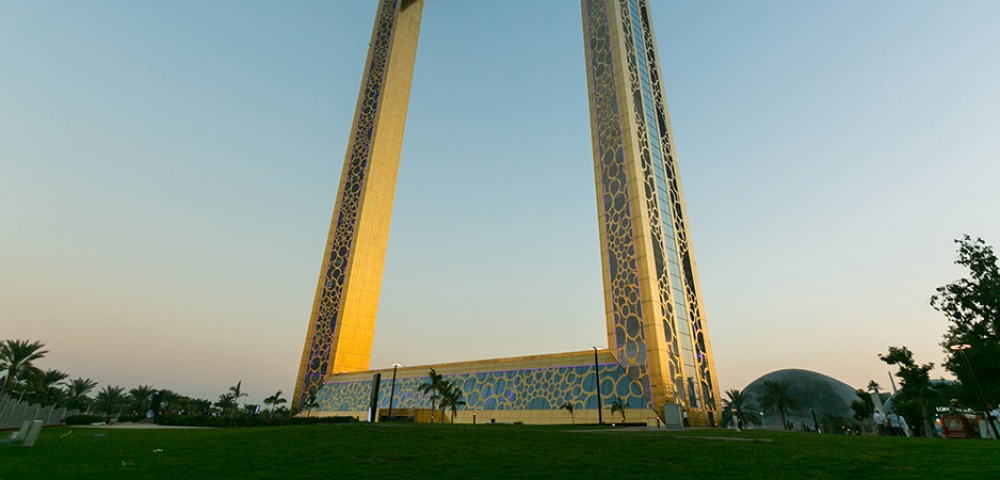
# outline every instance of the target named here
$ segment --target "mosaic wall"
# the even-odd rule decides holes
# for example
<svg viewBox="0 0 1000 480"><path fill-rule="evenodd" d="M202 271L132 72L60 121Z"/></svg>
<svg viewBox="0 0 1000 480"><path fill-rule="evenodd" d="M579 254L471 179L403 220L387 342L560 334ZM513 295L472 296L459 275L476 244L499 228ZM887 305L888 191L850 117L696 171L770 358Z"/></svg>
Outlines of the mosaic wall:
<svg viewBox="0 0 1000 480"><path fill-rule="evenodd" d="M445 380L453 382L461 388L467 405L460 408L466 410L546 410L559 409L562 404L568 402L578 409L597 409L597 401L593 365L442 375ZM367 411L372 387L372 380L345 382L332 381L323 386L316 396L320 411L341 412ZM630 379L617 364L600 365L601 397L605 405L617 396L631 409L650 408L640 384ZM431 409L431 399L419 391L419 386L427 381L426 377L396 378L392 408ZM391 374L383 374L380 384L379 408L388 410L392 383Z"/></svg>
<svg viewBox="0 0 1000 480"><path fill-rule="evenodd" d="M601 0L588 0L585 5L586 25L585 37L589 54L593 97L590 101L594 119L593 133L596 145L595 162L599 175L603 232L602 246L608 249L606 285L610 284L610 297L613 319L616 356L626 366L629 377L639 382L646 396L650 390L646 354L645 332L643 328L639 279L633 233L631 207L628 200L627 160L625 156L614 77L614 65L609 17L606 3Z"/></svg>
<svg viewBox="0 0 1000 480"><path fill-rule="evenodd" d="M396 12L396 0L383 0L380 6L375 38L370 51L370 60L364 85L364 94L358 109L351 141L352 149L341 181L340 196L337 200L337 211L333 228L332 242L326 262L323 286L317 311L314 315L308 347L307 360L297 382L301 385L296 394L300 400L321 386L326 376L333 346L333 336L336 326L346 279L346 271L356 232L362 189L366 177L371 150L373 132L384 80Z"/></svg>

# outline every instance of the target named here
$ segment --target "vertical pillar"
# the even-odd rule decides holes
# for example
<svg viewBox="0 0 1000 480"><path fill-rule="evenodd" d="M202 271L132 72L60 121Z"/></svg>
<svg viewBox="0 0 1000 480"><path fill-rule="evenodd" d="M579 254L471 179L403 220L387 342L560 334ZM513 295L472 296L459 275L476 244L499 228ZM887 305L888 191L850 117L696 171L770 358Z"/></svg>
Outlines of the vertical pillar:
<svg viewBox="0 0 1000 480"><path fill-rule="evenodd" d="M609 347L648 400L650 407L660 411L665 403L677 402L694 411L718 410L718 394L696 274L665 100L663 95L660 69L646 0L581 0L583 19L604 286Z"/></svg>
<svg viewBox="0 0 1000 480"><path fill-rule="evenodd" d="M368 370L398 167L423 4L423 0L382 0L379 4L337 197L296 384L292 406L300 406L302 401L321 386L328 373Z"/></svg>

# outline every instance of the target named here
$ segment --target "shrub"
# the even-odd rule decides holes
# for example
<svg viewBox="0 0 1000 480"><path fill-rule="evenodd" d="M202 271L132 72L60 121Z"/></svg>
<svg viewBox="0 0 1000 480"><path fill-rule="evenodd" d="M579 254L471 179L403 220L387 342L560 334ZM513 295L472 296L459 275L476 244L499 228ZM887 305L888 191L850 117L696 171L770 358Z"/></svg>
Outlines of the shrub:
<svg viewBox="0 0 1000 480"><path fill-rule="evenodd" d="M106 421L105 417L96 415L88 415L81 414L77 415L73 415L65 418L64 421L65 425L89 425L93 423L102 422Z"/></svg>
<svg viewBox="0 0 1000 480"><path fill-rule="evenodd" d="M357 422L357 418L344 416L322 417L296 417L290 418L282 417L270 418L266 416L222 416L176 415L163 415L156 417L155 422L160 425L213 427L218 428L300 425L302 425Z"/></svg>

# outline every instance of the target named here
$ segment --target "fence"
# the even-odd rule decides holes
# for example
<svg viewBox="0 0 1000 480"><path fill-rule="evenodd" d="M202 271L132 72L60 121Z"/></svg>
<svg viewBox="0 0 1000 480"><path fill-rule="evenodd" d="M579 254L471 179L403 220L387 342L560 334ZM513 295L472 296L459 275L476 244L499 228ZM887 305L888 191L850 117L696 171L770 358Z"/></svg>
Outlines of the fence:
<svg viewBox="0 0 1000 480"><path fill-rule="evenodd" d="M19 428L25 420L41 420L45 426L58 425L62 419L68 416L78 414L78 410L71 410L53 405L49 406L45 406L38 404L31 404L4 396L0 398L0 429Z"/></svg>

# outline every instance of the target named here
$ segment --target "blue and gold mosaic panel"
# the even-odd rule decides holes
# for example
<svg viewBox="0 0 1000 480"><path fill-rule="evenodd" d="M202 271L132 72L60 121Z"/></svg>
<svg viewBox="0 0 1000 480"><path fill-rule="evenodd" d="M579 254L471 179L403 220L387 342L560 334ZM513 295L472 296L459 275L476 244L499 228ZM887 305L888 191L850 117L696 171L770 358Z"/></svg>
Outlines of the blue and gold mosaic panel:
<svg viewBox="0 0 1000 480"><path fill-rule="evenodd" d="M594 366L590 365L484 372L477 372L443 375L444 379L452 382L460 388L467 403L462 410L553 410L568 402L578 409L597 409L597 401L594 382ZM318 410L325 412L358 412L367 410L372 386L372 380L344 382L331 381L317 392ZM600 365L601 393L602 402L606 403L617 396L631 409L651 408L640 384L630 379L618 364ZM419 391L419 386L427 381L427 377L405 377L396 379L393 397L393 408L406 409L431 409L431 399ZM383 374L380 384L379 408L388 410L393 379Z"/></svg>
<svg viewBox="0 0 1000 480"><path fill-rule="evenodd" d="M615 85L615 64L612 49L612 31L606 2L601 0L589 0L585 2L586 34L590 73L589 77L593 83L591 105L594 117L593 126L596 147L595 158L596 173L599 177L600 197L603 228L606 238L602 239L607 250L607 271L613 320L616 355L626 367L628 376L640 384L644 395L648 395L649 384L638 269L634 241L631 207L629 203L627 164L623 144L623 136Z"/></svg>

